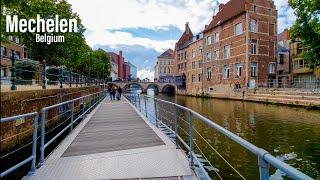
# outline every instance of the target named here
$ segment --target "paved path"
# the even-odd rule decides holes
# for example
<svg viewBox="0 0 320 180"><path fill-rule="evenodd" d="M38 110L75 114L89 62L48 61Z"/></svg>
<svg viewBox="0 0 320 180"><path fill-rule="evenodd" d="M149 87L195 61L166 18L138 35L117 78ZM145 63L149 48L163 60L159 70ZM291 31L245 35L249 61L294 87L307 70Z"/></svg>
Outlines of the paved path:
<svg viewBox="0 0 320 180"><path fill-rule="evenodd" d="M45 164L36 171L35 175L28 178L31 179L57 179L61 180L66 179L70 180L75 179L195 179L189 167L188 161L184 153L175 146L161 131L156 128L128 103L126 100L111 102L105 100L70 134L46 160Z"/></svg>

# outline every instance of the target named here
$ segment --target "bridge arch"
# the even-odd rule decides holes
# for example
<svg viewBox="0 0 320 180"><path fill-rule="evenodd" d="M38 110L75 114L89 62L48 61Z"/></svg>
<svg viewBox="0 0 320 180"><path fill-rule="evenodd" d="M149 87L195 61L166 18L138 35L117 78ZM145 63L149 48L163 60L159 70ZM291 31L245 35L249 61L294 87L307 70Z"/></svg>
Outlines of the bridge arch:
<svg viewBox="0 0 320 180"><path fill-rule="evenodd" d="M164 85L161 91L163 93L175 94L176 92L176 87L174 85L170 84L165 84L167 85Z"/></svg>
<svg viewBox="0 0 320 180"><path fill-rule="evenodd" d="M160 89L159 85L158 85L154 83L150 84L149 84L146 89L146 91L149 89L155 89L153 90L157 93L159 93L161 89Z"/></svg>
<svg viewBox="0 0 320 180"><path fill-rule="evenodd" d="M123 90L126 91L131 90L129 89L133 90L131 89L138 89L136 90L140 89L143 93L145 90L141 84L133 82L134 83L127 83L123 86Z"/></svg>

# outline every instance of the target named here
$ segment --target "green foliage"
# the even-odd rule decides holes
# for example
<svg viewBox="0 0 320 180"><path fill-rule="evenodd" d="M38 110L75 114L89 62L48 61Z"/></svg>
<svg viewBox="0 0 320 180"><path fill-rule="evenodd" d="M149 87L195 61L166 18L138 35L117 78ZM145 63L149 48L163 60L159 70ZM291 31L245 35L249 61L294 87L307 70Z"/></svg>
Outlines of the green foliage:
<svg viewBox="0 0 320 180"><path fill-rule="evenodd" d="M28 19L36 19L37 14L39 14L41 18L46 19L51 18L55 18L55 15L59 15L59 19L77 19L78 31L74 32L58 33L55 32L51 35L64 35L65 39L65 43L52 43L49 45L45 43L37 43L35 40L36 33L27 32L25 33L12 33L9 35L19 36L22 44L24 44L28 49L33 59L40 62L46 61L46 64L50 66L64 66L73 71L85 75L89 75L95 78L103 78L109 76L111 67L109 57L106 55L104 56L94 51L87 45L83 34L85 30L78 15L72 11L71 6L66 0L1 0L1 23L0 27L1 31L1 42L6 42L9 34L5 32L5 15L18 15L19 19L23 18Z"/></svg>
<svg viewBox="0 0 320 180"><path fill-rule="evenodd" d="M290 30L290 33L292 40L297 40L295 39L300 38L303 46L307 50L302 53L302 58L308 61L310 68L314 68L320 65L320 0L289 0L289 4L294 10L297 17L297 21Z"/></svg>

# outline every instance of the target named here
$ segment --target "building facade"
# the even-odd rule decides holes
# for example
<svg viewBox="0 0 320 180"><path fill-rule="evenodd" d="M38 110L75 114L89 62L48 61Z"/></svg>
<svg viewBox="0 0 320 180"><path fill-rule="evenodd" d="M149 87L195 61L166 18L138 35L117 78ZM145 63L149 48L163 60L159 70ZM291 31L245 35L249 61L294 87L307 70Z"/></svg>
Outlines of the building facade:
<svg viewBox="0 0 320 180"><path fill-rule="evenodd" d="M287 29L285 29L282 33L278 34L277 41L278 50L277 65L277 73L278 77L277 86L275 87L285 88L290 87L291 81L292 63L290 53L290 39L289 30Z"/></svg>
<svg viewBox="0 0 320 180"><path fill-rule="evenodd" d="M111 69L110 78L111 76L111 81L117 80L119 76L118 73L118 63L113 60L115 59L111 58L111 67L112 65Z"/></svg>
<svg viewBox="0 0 320 180"><path fill-rule="evenodd" d="M131 73L130 66L128 62L124 62L123 67L123 72L124 70L123 74L124 76L123 80L126 81L131 81Z"/></svg>
<svg viewBox="0 0 320 180"><path fill-rule="evenodd" d="M176 83L178 90L183 91L187 90L186 89L187 79L187 62L190 54L188 54L188 48L193 39L193 34L189 26L189 25L188 21L185 25L185 30L184 32L178 41L175 45L174 60L175 58L174 64L174 68L175 72L174 74Z"/></svg>
<svg viewBox="0 0 320 180"><path fill-rule="evenodd" d="M113 52L108 52L109 55L112 60L113 61L117 63L118 67L118 77L117 79L121 80L125 79L124 72L124 58L122 54L122 51L119 51L119 54L117 54Z"/></svg>
<svg viewBox="0 0 320 180"><path fill-rule="evenodd" d="M157 63L155 67L155 81L160 82L174 82L174 53L172 49L168 49L159 56L157 58Z"/></svg>
<svg viewBox="0 0 320 180"><path fill-rule="evenodd" d="M317 78L316 72L314 69L310 69L308 66L308 62L301 57L302 54L306 49L302 46L301 41L298 37L296 40L291 42L290 47L290 52L292 60L292 70L293 86L297 88L314 88L319 81L319 77Z"/></svg>
<svg viewBox="0 0 320 180"><path fill-rule="evenodd" d="M7 43L3 43L1 42L0 50L1 74L1 84L10 84L11 71L12 65L12 61L11 59L13 55L14 55L16 59L23 59L28 58L28 52L25 47L21 44L19 38L14 36L9 36L8 38L9 42Z"/></svg>
<svg viewBox="0 0 320 180"><path fill-rule="evenodd" d="M206 76L204 79L204 92L210 94L216 94L229 95L239 92L244 92L246 88L254 88L260 86L266 86L276 80L277 45L277 11L273 1L267 0L254 1L240 0L231 0L225 4L220 4L219 11L212 19L209 25L205 27L204 34L204 69Z"/></svg>

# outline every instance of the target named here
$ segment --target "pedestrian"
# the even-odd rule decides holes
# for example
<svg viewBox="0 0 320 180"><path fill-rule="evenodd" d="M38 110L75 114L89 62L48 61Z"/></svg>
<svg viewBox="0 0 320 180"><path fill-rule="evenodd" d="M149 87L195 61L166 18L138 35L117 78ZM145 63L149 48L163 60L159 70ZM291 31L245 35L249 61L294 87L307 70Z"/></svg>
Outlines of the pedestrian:
<svg viewBox="0 0 320 180"><path fill-rule="evenodd" d="M110 85L109 83L107 88L109 93L110 99L111 101L112 99L112 93L111 84Z"/></svg>
<svg viewBox="0 0 320 180"><path fill-rule="evenodd" d="M115 100L116 91L117 90L113 87L111 91L112 95L112 100Z"/></svg>
<svg viewBox="0 0 320 180"><path fill-rule="evenodd" d="M117 90L117 91L119 94L119 101L121 98L122 92L122 88L120 86Z"/></svg>

